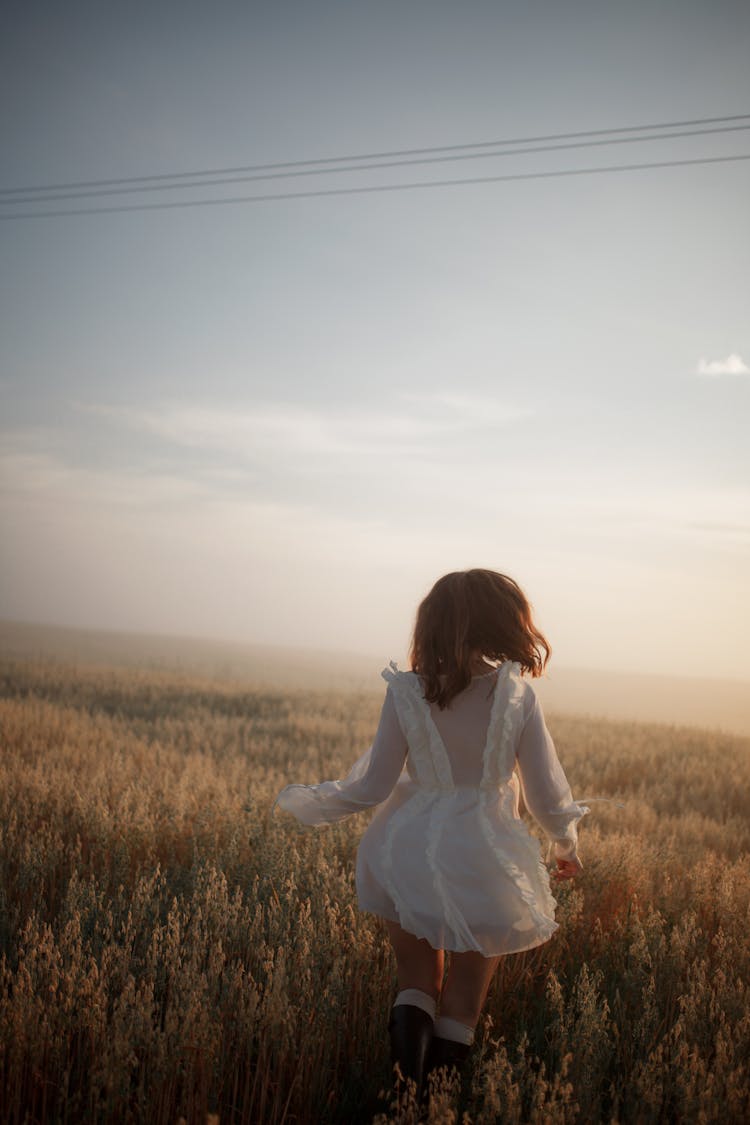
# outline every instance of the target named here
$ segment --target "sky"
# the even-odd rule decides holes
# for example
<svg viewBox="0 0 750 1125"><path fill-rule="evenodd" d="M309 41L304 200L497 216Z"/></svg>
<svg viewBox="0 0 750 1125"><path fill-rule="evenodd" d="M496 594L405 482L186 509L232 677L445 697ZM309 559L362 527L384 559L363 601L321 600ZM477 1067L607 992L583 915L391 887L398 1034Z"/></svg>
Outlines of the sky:
<svg viewBox="0 0 750 1125"><path fill-rule="evenodd" d="M750 406L750 160L189 207L37 217L34 212L300 192L750 154L750 129L509 156L374 169L33 204L7 193L0 203L0 618L349 651L404 659L416 605L438 576L450 570L482 565L513 575L525 589L561 666L749 679ZM415 2L141 3L5 3L0 51L0 189L22 188L439 147L750 114L750 6L739 2Z"/></svg>

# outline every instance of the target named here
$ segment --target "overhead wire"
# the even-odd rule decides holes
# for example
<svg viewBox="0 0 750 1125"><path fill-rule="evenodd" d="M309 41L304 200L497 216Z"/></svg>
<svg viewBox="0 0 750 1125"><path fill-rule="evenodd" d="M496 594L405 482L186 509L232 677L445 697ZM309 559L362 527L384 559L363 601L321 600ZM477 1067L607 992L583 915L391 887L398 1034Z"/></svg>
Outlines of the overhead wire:
<svg viewBox="0 0 750 1125"><path fill-rule="evenodd" d="M750 114L729 115L616 127L607 129L585 130L438 146L402 149L310 159L166 173L41 185L0 188L0 196L5 195L104 187L209 176L228 175L338 164L351 161L388 160L392 158L424 156L431 154L456 152L477 149L498 148L511 145L544 144L551 142L646 132L650 130L678 129L750 120Z"/></svg>
<svg viewBox="0 0 750 1125"><path fill-rule="evenodd" d="M478 177L330 188L304 190L300 192L278 192L249 196L223 197L198 200L179 200L157 203L139 203L99 207L60 209L48 211L34 211L0 215L0 222L28 219L144 211L166 210L268 202L272 201L379 193L469 185L626 172L661 168L719 164L750 160L750 153L720 156L678 159L650 162L565 169L553 169Z"/></svg>
<svg viewBox="0 0 750 1125"><path fill-rule="evenodd" d="M613 138L570 141L491 151L452 153L444 156L416 157L403 160L374 161L361 164L349 164L336 167L318 167L272 172L266 172L195 179L191 182L146 183L138 186L129 181L121 181L125 186L90 187L83 190L59 191L41 188L33 189L38 192L47 191L44 195L18 195L11 198L1 198L5 192L0 191L0 206L42 203L72 199L183 190L240 183L377 170L422 165L544 153L574 149L638 143L679 138L711 135L750 130L750 114L747 123L700 129L690 129L653 133L641 136L632 134ZM212 175L207 173L195 173L195 177ZM4 189L8 192L21 189Z"/></svg>

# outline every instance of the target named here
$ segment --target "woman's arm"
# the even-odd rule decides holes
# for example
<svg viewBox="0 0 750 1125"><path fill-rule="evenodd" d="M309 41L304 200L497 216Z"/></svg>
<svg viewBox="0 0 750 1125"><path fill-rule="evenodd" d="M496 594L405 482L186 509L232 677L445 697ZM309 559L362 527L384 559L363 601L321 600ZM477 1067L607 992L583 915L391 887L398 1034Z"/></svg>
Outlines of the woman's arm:
<svg viewBox="0 0 750 1125"><path fill-rule="evenodd" d="M376 734L372 745L357 761L344 779L325 782L315 785L288 785L280 793L275 803L306 825L319 825L337 821L361 810L381 803L392 791L403 769L408 747L399 723L390 687L386 693Z"/></svg>
<svg viewBox="0 0 750 1125"><path fill-rule="evenodd" d="M587 807L574 801L570 787L557 755L553 741L546 726L541 706L535 695L531 690L532 707L521 732L516 757L525 806L550 840L549 860L556 859L559 878L567 878L578 873L582 868L577 856L577 822L589 811Z"/></svg>

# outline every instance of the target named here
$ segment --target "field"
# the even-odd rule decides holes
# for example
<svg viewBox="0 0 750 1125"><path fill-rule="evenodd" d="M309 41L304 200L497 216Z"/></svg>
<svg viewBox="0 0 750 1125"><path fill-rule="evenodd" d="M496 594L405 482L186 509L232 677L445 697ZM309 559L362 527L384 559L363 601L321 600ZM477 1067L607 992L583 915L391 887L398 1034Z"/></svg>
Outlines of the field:
<svg viewBox="0 0 750 1125"><path fill-rule="evenodd" d="M375 695L260 689L193 676L6 660L0 667L0 1117L3 1122L183 1122L344 1123L399 1119L378 1097L388 1081L387 1017L395 989L394 963L378 920L356 912L352 862L364 819L306 833L268 811L283 783L338 777L373 735L380 703ZM744 1122L750 1118L750 739L701 730L550 715L549 723L576 795L606 795L625 805L596 804L581 830L585 877L558 890L560 931L541 949L507 959L494 982L458 1106L442 1102L432 1119L444 1123Z"/></svg>

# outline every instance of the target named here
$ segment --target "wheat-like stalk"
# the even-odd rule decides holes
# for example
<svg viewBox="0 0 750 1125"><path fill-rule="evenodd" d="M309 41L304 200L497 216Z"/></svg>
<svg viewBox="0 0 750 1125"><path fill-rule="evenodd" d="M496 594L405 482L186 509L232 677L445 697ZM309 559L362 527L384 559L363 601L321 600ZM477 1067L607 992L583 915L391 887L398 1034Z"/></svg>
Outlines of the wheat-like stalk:
<svg viewBox="0 0 750 1125"><path fill-rule="evenodd" d="M380 703L375 695L275 692L163 674L5 662L0 677L0 1120L16 1125L36 1122L307 1123L417 1120L418 1109L390 1085L386 1024L395 986L394 964L379 921L356 910L352 861L365 820L356 818L320 831L303 832L268 810L285 782L338 777L372 738ZM552 716L549 721L575 792L611 795L626 807L599 805L581 830L585 879L558 891L560 930L545 947L504 960L493 984L463 1091L436 1090L429 1120L441 1124L743 1122L750 1117L750 871L750 741L706 731Z"/></svg>

